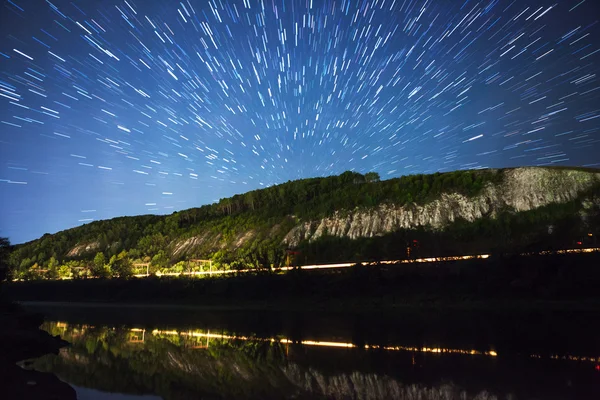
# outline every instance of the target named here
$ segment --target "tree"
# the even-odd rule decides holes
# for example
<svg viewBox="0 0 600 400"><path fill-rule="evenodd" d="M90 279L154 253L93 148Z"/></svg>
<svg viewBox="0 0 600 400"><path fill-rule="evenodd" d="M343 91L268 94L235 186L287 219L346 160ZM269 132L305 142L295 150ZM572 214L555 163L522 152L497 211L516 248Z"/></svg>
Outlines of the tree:
<svg viewBox="0 0 600 400"><path fill-rule="evenodd" d="M125 278L130 277L133 273L132 268L132 264L128 256L126 251L123 251L117 255L111 258L111 268L114 275L120 278Z"/></svg>
<svg viewBox="0 0 600 400"><path fill-rule="evenodd" d="M48 262L47 269L47 273L46 275L48 279L54 279L58 278L59 274L58 272L59 264L59 263L53 255Z"/></svg>
<svg viewBox="0 0 600 400"><path fill-rule="evenodd" d="M141 257L141 253L138 249L134 248L130 250L129 251L129 258L135 260L140 258Z"/></svg>
<svg viewBox="0 0 600 400"><path fill-rule="evenodd" d="M94 266L98 269L99 269L103 268L106 262L105 256L104 253L100 252L98 252L94 258Z"/></svg>
<svg viewBox="0 0 600 400"><path fill-rule="evenodd" d="M22 270L27 270L33 263L33 261L29 258L23 258L19 266L19 269Z"/></svg>
<svg viewBox="0 0 600 400"><path fill-rule="evenodd" d="M0 240L0 283L7 277L9 270L9 263L8 265L10 250L10 242L8 238L1 237Z"/></svg>
<svg viewBox="0 0 600 400"><path fill-rule="evenodd" d="M374 172L369 172L364 175L366 182L378 182L380 181L380 177L378 173Z"/></svg>
<svg viewBox="0 0 600 400"><path fill-rule="evenodd" d="M160 233L156 233L154 234L145 236L140 239L136 247L142 255L147 255L151 256L156 254L162 249L166 247L167 243L167 237Z"/></svg>
<svg viewBox="0 0 600 400"><path fill-rule="evenodd" d="M108 273L108 271L105 265L106 261L104 253L100 252L98 252L94 258L94 261L91 272L93 276L98 277L107 277Z"/></svg>
<svg viewBox="0 0 600 400"><path fill-rule="evenodd" d="M172 268L172 272L179 273L183 273L186 268L186 262L182 261L177 262Z"/></svg>
<svg viewBox="0 0 600 400"><path fill-rule="evenodd" d="M167 268L169 264L169 259L165 252L161 250L152 258L151 265L158 268Z"/></svg>
<svg viewBox="0 0 600 400"><path fill-rule="evenodd" d="M66 265L63 265L58 268L58 277L61 278L66 279L74 277L70 266Z"/></svg>
<svg viewBox="0 0 600 400"><path fill-rule="evenodd" d="M116 254L111 256L108 262L108 264L112 269L112 267L117 261L117 256Z"/></svg>
<svg viewBox="0 0 600 400"><path fill-rule="evenodd" d="M246 262L251 265L257 270L270 272L274 269L279 269L285 265L286 254L284 249L280 247L276 247L267 243L259 243L244 256Z"/></svg>

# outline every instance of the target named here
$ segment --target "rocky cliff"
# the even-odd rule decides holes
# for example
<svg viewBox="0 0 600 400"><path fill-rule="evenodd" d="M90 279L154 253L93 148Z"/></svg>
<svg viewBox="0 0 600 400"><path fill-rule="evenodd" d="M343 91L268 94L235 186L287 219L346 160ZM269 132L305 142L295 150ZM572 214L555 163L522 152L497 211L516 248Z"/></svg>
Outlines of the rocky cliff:
<svg viewBox="0 0 600 400"><path fill-rule="evenodd" d="M379 236L402 228L407 229L423 227L439 230L456 220L461 219L472 222L483 217L494 218L500 210L511 210L516 212L527 211L551 204L568 202L576 199L600 182L600 173L587 172L579 170L567 170L544 168L518 168L504 171L504 179L500 185L488 184L480 194L472 198L458 193L444 193L439 198L425 204L420 205L413 203L400 206L396 205L383 204L371 209L356 209L352 211L338 211L333 216L301 223L289 231L283 241L292 248L305 240L314 240L326 234L339 237L357 238Z"/></svg>

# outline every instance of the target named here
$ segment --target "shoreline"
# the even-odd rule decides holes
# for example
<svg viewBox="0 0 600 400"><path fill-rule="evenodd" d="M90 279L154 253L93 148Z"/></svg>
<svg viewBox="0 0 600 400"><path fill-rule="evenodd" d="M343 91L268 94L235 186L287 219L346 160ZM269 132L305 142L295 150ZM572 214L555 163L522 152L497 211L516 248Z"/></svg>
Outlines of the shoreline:
<svg viewBox="0 0 600 400"><path fill-rule="evenodd" d="M0 309L0 386L2 391L3 399L36 400L76 400L76 392L68 383L64 382L54 374L36 371L28 368L33 360L49 354L56 354L69 343L56 336L52 336L39 328L43 320L41 315L29 312L16 305L3 303Z"/></svg>
<svg viewBox="0 0 600 400"><path fill-rule="evenodd" d="M600 268L600 253L534 257L518 257L503 259L481 259L440 263L424 266L408 265L400 267L382 265L371 268L353 267L335 271L294 271L283 274L257 274L195 279L175 277L152 277L144 279L105 279L11 282L4 286L5 296L25 304L76 307L127 307L132 310L144 308L218 311L237 310L314 311L354 313L394 313L425 310L536 311L600 311Z"/></svg>

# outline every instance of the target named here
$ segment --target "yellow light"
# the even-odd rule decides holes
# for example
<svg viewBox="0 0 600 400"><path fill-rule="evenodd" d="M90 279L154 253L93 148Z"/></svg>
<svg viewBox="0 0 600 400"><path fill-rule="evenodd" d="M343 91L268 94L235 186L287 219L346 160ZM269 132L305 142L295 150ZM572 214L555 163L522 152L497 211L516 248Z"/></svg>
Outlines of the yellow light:
<svg viewBox="0 0 600 400"><path fill-rule="evenodd" d="M262 338L211 333L198 330L194 331L160 330L155 329L151 331L152 335L167 335L195 337L210 339L253 341L259 341L278 342L284 344L298 343L289 339L280 337ZM422 347L398 346L390 346L370 345L366 344L363 349L380 349L390 351L402 351L428 353L445 353L471 355L481 355L491 357L497 357L498 353L493 350L483 352L473 349L440 348ZM354 343L327 341L306 340L298 342L306 346L318 346L340 348L354 348L358 347ZM600 362L600 357L568 355L555 355L547 356L551 359L558 360L579 361L596 363ZM76 325L72 327L72 334L79 333L84 334L87 329L94 328L94 325L85 325ZM69 327L69 324L63 321L56 321L56 327L65 329ZM130 332L133 334L141 332L149 332L141 328L130 328ZM532 354L528 357L539 359L545 358L538 354ZM599 248L587 250L596 251L600 250ZM116 330L116 327L110 330Z"/></svg>
<svg viewBox="0 0 600 400"><path fill-rule="evenodd" d="M330 342L324 341L317 341L305 340L307 341L302 341L301 344L306 345L318 346L333 347L341 347L350 348L355 347L355 345L351 343Z"/></svg>

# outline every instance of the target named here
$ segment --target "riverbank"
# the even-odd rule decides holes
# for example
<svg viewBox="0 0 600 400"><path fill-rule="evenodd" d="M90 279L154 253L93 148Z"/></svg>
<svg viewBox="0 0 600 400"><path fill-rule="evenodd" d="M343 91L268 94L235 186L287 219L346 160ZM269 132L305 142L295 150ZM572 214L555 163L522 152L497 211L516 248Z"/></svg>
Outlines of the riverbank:
<svg viewBox="0 0 600 400"><path fill-rule="evenodd" d="M54 337L39 328L43 321L42 316L28 313L22 310L19 306L0 300L0 398L10 400L51 400L67 400L76 399L76 394L72 387L58 379L55 375L26 369L21 367L28 365L28 360L37 358L47 354L58 354L60 348L69 344L58 337Z"/></svg>
<svg viewBox="0 0 600 400"><path fill-rule="evenodd" d="M141 279L90 279L86 280L13 282L5 286L6 295L17 301L32 302L105 303L138 305L187 306L215 309L342 310L389 310L411 308L522 309L599 309L600 295L597 290L600 285L600 253L560 255L481 259L441 263L359 266L333 271L292 271L280 274L272 273L242 274L230 276L197 278L152 277Z"/></svg>

